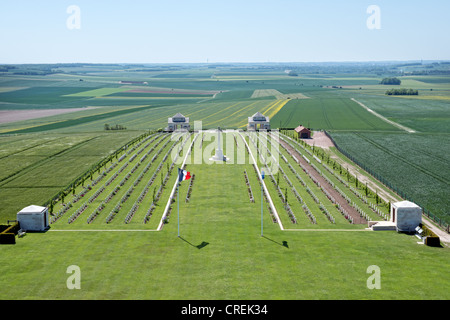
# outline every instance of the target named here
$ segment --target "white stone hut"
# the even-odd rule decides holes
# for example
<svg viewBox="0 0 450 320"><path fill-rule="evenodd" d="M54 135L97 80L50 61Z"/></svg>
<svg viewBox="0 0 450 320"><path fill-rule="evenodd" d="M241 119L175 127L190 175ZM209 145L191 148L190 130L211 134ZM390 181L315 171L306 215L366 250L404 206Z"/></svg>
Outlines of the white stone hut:
<svg viewBox="0 0 450 320"><path fill-rule="evenodd" d="M168 126L165 131L172 132L178 130L185 130L189 131L190 129L190 125L189 121L190 121L188 117L186 117L180 113L177 113L177 114L170 118L168 118Z"/></svg>
<svg viewBox="0 0 450 320"><path fill-rule="evenodd" d="M391 217L390 221L395 224L397 232L414 232L416 228L422 223L422 208L412 202L408 201L400 201L392 204L390 213Z"/></svg>
<svg viewBox="0 0 450 320"><path fill-rule="evenodd" d="M270 121L269 117L264 116L262 113L258 112L253 115L254 116L248 117L248 124L247 128L249 131L262 130L270 130Z"/></svg>
<svg viewBox="0 0 450 320"><path fill-rule="evenodd" d="M19 223L21 229L25 231L46 231L49 227L49 215L48 208L34 205L32 205L22 209L21 211L17 213L17 220Z"/></svg>

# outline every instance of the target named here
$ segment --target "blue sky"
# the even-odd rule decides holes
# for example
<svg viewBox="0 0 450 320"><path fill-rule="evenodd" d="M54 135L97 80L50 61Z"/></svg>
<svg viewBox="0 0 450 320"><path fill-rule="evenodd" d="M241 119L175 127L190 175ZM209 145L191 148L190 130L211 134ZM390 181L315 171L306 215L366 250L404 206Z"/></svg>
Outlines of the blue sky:
<svg viewBox="0 0 450 320"><path fill-rule="evenodd" d="M341 1L319 0L314 1L292 0L225 0L172 0L168 1L136 0L123 1L103 0L44 0L38 1L12 0L1 0L0 5L0 63L52 63L75 62L108 63L170 63L193 62L293 62L411 60L450 60L450 25L448 17L450 13L450 0L409 0L347 0ZM365 23L370 16L366 9L371 5L377 5L380 9L381 29L370 30ZM80 29L69 29L65 23L71 15L66 10L71 4L80 7Z"/></svg>

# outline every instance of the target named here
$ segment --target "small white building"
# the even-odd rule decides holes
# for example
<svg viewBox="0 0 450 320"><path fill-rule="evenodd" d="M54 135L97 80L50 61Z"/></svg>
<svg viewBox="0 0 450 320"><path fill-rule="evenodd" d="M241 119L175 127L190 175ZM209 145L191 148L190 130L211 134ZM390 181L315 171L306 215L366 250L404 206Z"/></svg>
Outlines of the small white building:
<svg viewBox="0 0 450 320"><path fill-rule="evenodd" d="M409 201L402 201L391 204L391 210L390 214L391 218L390 221L395 225L398 232L414 232L416 228L422 223L422 208L415 204Z"/></svg>
<svg viewBox="0 0 450 320"><path fill-rule="evenodd" d="M258 112L253 115L254 116L248 117L248 125L247 127L248 131L255 131L259 129L262 130L270 130L270 121L269 117L264 116L262 113Z"/></svg>
<svg viewBox="0 0 450 320"><path fill-rule="evenodd" d="M49 215L48 208L34 205L32 205L23 209L17 213L17 220L19 223L21 229L27 231L46 231L49 227Z"/></svg>
<svg viewBox="0 0 450 320"><path fill-rule="evenodd" d="M186 117L180 113L177 113L177 114L170 118L168 118L168 126L165 131L172 132L178 130L185 130L189 131L190 129L190 125L189 121L190 121L188 117Z"/></svg>

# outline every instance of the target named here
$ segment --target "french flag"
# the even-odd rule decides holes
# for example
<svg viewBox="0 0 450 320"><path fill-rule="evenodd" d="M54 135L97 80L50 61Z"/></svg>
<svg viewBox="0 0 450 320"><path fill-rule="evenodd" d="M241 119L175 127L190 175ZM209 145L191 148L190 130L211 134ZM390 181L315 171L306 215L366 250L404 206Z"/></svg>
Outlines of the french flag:
<svg viewBox="0 0 450 320"><path fill-rule="evenodd" d="M179 178L179 182L190 179L191 177L190 172L188 172L185 170L183 170L179 168L178 170L179 176L178 174Z"/></svg>

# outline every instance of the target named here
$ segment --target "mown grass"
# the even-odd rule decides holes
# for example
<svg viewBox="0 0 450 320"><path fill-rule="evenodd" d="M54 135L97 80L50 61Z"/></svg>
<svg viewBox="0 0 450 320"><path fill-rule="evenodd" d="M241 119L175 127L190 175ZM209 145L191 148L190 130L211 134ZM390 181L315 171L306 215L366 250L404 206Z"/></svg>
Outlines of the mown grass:
<svg viewBox="0 0 450 320"><path fill-rule="evenodd" d="M260 218L259 203L249 203L240 165L190 165L189 169L196 177L190 204L180 201L181 227L181 238L177 237L176 209L161 232L65 232L49 231L44 234L28 234L13 246L2 247L0 268L1 298L18 299L263 299L448 299L448 273L450 253L447 249L416 245L417 238L393 232L335 231L283 232L265 216L264 238L260 236ZM81 270L81 290L70 290L66 288L67 268L71 265L78 265ZM372 265L380 266L381 273L381 289L367 289L367 268ZM187 183L183 183L180 194L186 191Z"/></svg>
<svg viewBox="0 0 450 320"><path fill-rule="evenodd" d="M80 228L77 224L65 229L56 223L47 233L39 234L30 233L17 240L17 245L1 247L0 282L3 288L0 298L19 299L242 299L449 299L446 287L450 253L447 248L432 248L418 245L415 237L393 232L345 231L281 231L278 224L273 223L265 207L264 212L264 238L260 233L260 202L259 189L251 165L225 164L201 165L189 164L187 169L196 176L189 204L183 201L187 191L188 182L183 182L179 190L181 239L177 237L177 203L173 203L173 209L168 222L160 232L131 230L154 230L154 226L122 225L108 226L102 223ZM69 276L66 272L69 265L78 265L81 270L81 290L67 290L66 281ZM367 289L367 268L372 265L380 266L381 273L381 290ZM250 203L243 175L243 169L248 171L256 203ZM174 181L172 177L168 185L169 190ZM160 208L164 207L165 201L161 200ZM161 216L156 215L153 221L159 220ZM225 148L225 154L232 152ZM129 230L121 232L112 229Z"/></svg>

